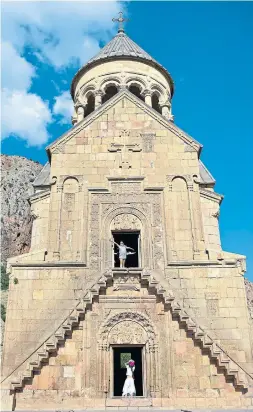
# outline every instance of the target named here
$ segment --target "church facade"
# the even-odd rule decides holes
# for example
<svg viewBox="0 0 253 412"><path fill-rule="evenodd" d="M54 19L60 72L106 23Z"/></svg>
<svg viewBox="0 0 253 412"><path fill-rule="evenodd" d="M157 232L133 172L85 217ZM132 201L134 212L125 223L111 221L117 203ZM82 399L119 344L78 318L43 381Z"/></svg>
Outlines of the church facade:
<svg viewBox="0 0 253 412"><path fill-rule="evenodd" d="M71 129L47 147L48 162L34 182L34 193L30 198L33 220L31 249L28 254L9 259L8 268L11 278L5 330L2 373L2 410L42 410L125 407L146 407L180 409L222 408L253 409L253 372L252 339L244 285L245 257L222 250L219 232L219 213L222 196L214 191L215 180L200 159L202 145L175 125L172 113L173 81L169 72L130 39L121 27L117 35L74 76L71 88L74 110ZM136 398L121 398L126 370L124 364L131 358L135 360ZM134 251L126 256L125 267L120 267L117 246L121 241Z"/></svg>

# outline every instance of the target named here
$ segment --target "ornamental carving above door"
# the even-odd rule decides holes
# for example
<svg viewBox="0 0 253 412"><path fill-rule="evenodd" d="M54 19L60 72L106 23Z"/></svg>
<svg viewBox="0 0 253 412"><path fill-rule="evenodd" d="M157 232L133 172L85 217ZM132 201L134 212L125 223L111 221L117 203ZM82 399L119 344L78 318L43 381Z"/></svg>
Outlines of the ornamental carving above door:
<svg viewBox="0 0 253 412"><path fill-rule="evenodd" d="M113 327L109 334L108 340L110 344L140 344L144 345L147 341L148 338L146 333L142 326L135 322L131 321L123 321Z"/></svg>
<svg viewBox="0 0 253 412"><path fill-rule="evenodd" d="M140 231L141 229L141 222L138 217L132 214L127 213L123 213L116 216L111 223L111 230L113 231L126 230Z"/></svg>

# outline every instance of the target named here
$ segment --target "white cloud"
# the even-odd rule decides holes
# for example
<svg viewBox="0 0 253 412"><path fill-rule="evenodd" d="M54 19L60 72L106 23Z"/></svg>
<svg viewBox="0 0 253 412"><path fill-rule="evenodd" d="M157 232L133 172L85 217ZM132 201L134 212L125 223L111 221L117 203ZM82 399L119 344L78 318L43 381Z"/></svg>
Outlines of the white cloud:
<svg viewBox="0 0 253 412"><path fill-rule="evenodd" d="M89 2L76 1L72 2L68 1L28 2L4 2L2 6L2 35L3 39L11 40L15 47L22 51L24 46L30 45L41 59L48 62L57 68L61 68L77 60L79 64L83 64L91 57L99 51L99 40L109 40L111 33L117 28L112 23L111 19L116 16L120 9L120 2L116 1Z"/></svg>
<svg viewBox="0 0 253 412"><path fill-rule="evenodd" d="M24 58L19 55L10 42L3 42L1 51L2 63L2 97L1 101L2 105L1 112L2 139L6 138L11 135L17 136L21 139L26 141L29 146L39 146L47 142L49 138L47 127L52 119L51 113L48 107L48 103L43 101L40 96L28 92L31 86L33 79L36 75L35 67L28 62Z"/></svg>
<svg viewBox="0 0 253 412"><path fill-rule="evenodd" d="M63 124L67 124L70 123L71 117L73 114L73 102L69 92L65 91L60 95L56 97L55 98L55 103L53 107L53 112L55 115L59 115L61 118L60 122Z"/></svg>
<svg viewBox="0 0 253 412"><path fill-rule="evenodd" d="M15 135L26 141L30 145L40 145L47 142L49 135L47 130L48 126L53 119L53 115L61 116L60 123L69 123L73 108L69 93L59 91L59 96L55 98L52 114L50 111L48 102L43 101L39 95L29 93L33 79L36 75L35 67L24 58L27 46L29 48L29 52L42 63L53 66L55 70L66 70L69 66L74 64L80 66L99 51L100 40L108 41L117 27L111 23L111 19L116 16L122 6L118 0L111 1L91 1L87 2L75 1L6 2L2 3L2 37L3 41L2 56L2 83L4 88L2 100L2 125L3 137L10 135ZM43 78L39 79L43 82Z"/></svg>
<svg viewBox="0 0 253 412"><path fill-rule="evenodd" d="M2 87L4 88L22 90L28 90L31 85L32 79L35 75L35 68L22 57L20 56L14 48L11 43L7 42L3 42L1 46L2 68L1 78L2 82Z"/></svg>
<svg viewBox="0 0 253 412"><path fill-rule="evenodd" d="M47 127L52 120L51 113L46 102L43 101L38 95L29 93L25 91L9 91L5 88L2 93L2 135L4 139L10 135L15 135L26 141L29 146L40 146L48 141L49 135L48 137Z"/></svg>

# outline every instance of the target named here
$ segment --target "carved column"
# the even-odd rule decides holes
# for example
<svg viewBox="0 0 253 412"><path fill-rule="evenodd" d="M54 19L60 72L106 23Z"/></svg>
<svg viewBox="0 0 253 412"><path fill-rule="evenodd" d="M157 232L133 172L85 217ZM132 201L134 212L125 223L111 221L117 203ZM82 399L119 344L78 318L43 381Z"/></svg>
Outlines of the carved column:
<svg viewBox="0 0 253 412"><path fill-rule="evenodd" d="M102 98L103 92L101 90L97 90L96 92L95 90L95 109L99 107L100 105L101 107L102 102Z"/></svg>
<svg viewBox="0 0 253 412"><path fill-rule="evenodd" d="M99 378L98 385L98 389L101 394L102 397L106 396L106 394L109 390L108 385L109 381L108 370L109 363L108 358L108 345L104 343L100 343L99 346L99 352L98 356L99 360L99 373L98 380Z"/></svg>
<svg viewBox="0 0 253 412"><path fill-rule="evenodd" d="M83 120L84 116L84 108L83 106L79 106L77 109L77 123L78 123Z"/></svg>
<svg viewBox="0 0 253 412"><path fill-rule="evenodd" d="M143 93L143 95L145 99L145 103L150 106L152 107L152 98L151 100L152 95L151 90L145 90Z"/></svg>
<svg viewBox="0 0 253 412"><path fill-rule="evenodd" d="M159 392L160 390L160 375L159 364L158 349L158 345L156 344L153 345L154 349L155 367L155 386L154 388L155 392Z"/></svg>
<svg viewBox="0 0 253 412"><path fill-rule="evenodd" d="M171 104L169 100L167 100L167 101L161 104L162 111L162 115L168 119L172 118L171 117Z"/></svg>
<svg viewBox="0 0 253 412"><path fill-rule="evenodd" d="M153 398L155 394L156 373L155 354L155 349L153 343L149 344L149 355L150 369L149 374L150 372L150 393Z"/></svg>

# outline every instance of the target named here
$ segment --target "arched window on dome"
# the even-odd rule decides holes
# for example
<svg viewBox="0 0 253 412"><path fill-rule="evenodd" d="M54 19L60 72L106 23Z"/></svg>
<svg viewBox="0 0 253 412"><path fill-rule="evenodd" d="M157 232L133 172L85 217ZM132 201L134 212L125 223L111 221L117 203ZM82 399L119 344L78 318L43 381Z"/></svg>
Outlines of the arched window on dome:
<svg viewBox="0 0 253 412"><path fill-rule="evenodd" d="M140 87L139 87L136 85L130 85L129 90L130 92L140 99L140 100L145 101L145 100L144 96L141 95L141 91Z"/></svg>
<svg viewBox="0 0 253 412"><path fill-rule="evenodd" d="M151 99L152 104L152 108L158 112L158 113L162 114L162 110L159 104L159 95L157 93L153 93Z"/></svg>
<svg viewBox="0 0 253 412"><path fill-rule="evenodd" d="M87 104L85 108L84 117L88 116L91 113L95 110L95 95L94 97L93 93L90 93L87 98Z"/></svg>
<svg viewBox="0 0 253 412"><path fill-rule="evenodd" d="M102 104L106 102L110 99L115 95L116 95L118 91L117 87L113 85L109 85L107 88L106 86L105 93L102 97Z"/></svg>

